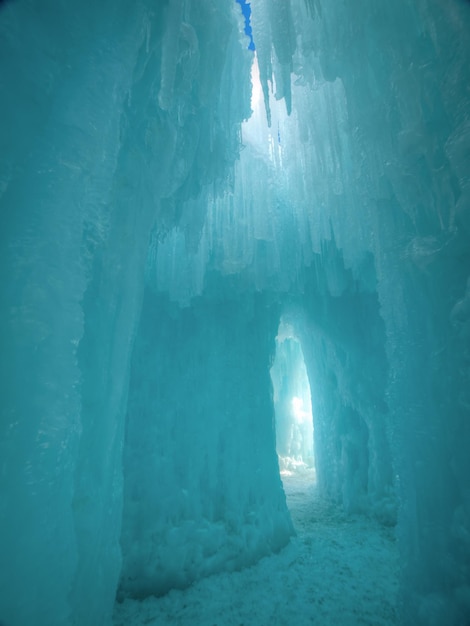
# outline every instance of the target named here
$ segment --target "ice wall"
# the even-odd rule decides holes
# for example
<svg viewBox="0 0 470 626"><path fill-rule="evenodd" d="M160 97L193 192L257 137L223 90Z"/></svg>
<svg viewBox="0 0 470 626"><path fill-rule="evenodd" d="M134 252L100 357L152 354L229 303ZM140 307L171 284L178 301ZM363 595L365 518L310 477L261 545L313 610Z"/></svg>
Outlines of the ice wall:
<svg viewBox="0 0 470 626"><path fill-rule="evenodd" d="M348 149L337 147L333 166L340 174L336 202L328 202L328 212L336 246L355 277L373 276L362 256L364 250L373 255L380 315L384 323L386 360L366 373L370 383L385 365L388 371L385 393L377 407L385 413L391 440L400 501L398 534L403 557L403 602L401 620L407 624L465 624L469 614L469 547L464 529L469 527L468 490L468 344L465 338L467 322L456 313L464 307L469 264L468 179L469 150L468 119L467 66L469 13L464 3L402 2L377 8L376 4L342 5L340 14L334 6L323 6L312 32L317 34L313 50L304 50L304 59L318 55L325 78L344 84L345 113L336 119L335 128L348 128ZM351 317L367 319L362 304L357 314L345 300L339 330L344 331ZM339 381L343 366L336 364L331 368ZM363 389L356 373L351 379L356 390ZM358 367L366 363L360 349ZM370 410L374 396L368 388ZM314 67L314 63L304 62L303 67ZM367 419L367 410L358 414ZM335 317L324 324L327 329Z"/></svg>
<svg viewBox="0 0 470 626"><path fill-rule="evenodd" d="M254 102L254 116L241 130L244 144L231 189L208 202L208 216L198 251L190 251L192 269L198 267L197 280L187 281L184 296L174 292L173 299L187 302L203 289L205 267L225 274L242 273L255 289L277 291L296 322L311 379L316 420L317 469L320 486L351 509L373 510L386 523L393 523L395 489L399 503L397 532L403 557L401 620L411 624L461 624L470 614L469 528L468 403L469 156L468 97L469 8L466 2L402 1L379 6L373 1L333 3L295 1L280 3L252 0L253 31L257 49L261 98ZM169 292L178 274L159 276L157 263L156 286ZM171 249L161 247L158 252L170 268ZM292 72L290 86L285 79L287 69Z"/></svg>
<svg viewBox="0 0 470 626"><path fill-rule="evenodd" d="M181 2L82 2L74 7L60 2L7 2L0 11L0 206L1 336L0 529L0 621L12 626L109 623L121 567L122 453L131 353L140 313L150 235L166 231L181 218L179 199L197 194L204 185L223 185L238 150L239 124L249 110L249 52L243 50L238 15L230 2L194 6ZM202 216L193 212L184 222L197 241ZM235 81L239 86L236 97L229 97L228 85Z"/></svg>
<svg viewBox="0 0 470 626"><path fill-rule="evenodd" d="M371 513L384 524L393 525L396 520L396 508L390 439L390 414L386 399L388 367L385 351L385 329L376 293L358 285L351 272L341 265L341 254L332 241L325 247L320 261L314 262L316 272L310 272L305 285L305 293L296 304L290 304L283 313L301 343L311 387L313 413L315 417L315 460L319 487L326 494L342 504L348 512L361 511ZM334 259L337 283L341 278L342 292L332 294L326 276L316 264L328 262Z"/></svg>
<svg viewBox="0 0 470 626"><path fill-rule="evenodd" d="M237 288L237 280L225 285L220 279L214 279L205 298L198 298L190 308L182 308L147 290L132 366L124 459L125 493L122 534L123 566L119 596L145 597L151 594L161 595L172 588L183 588L202 576L222 570L238 569L284 546L293 531L287 511L275 452L274 413L269 375L279 314L278 307L270 304L270 297L245 293Z"/></svg>
<svg viewBox="0 0 470 626"><path fill-rule="evenodd" d="M9 625L35 624L102 623L109 615L120 564L118 545L120 522L120 436L130 344L142 281L135 277L142 273L153 208L140 206L140 219L131 219L115 174L126 175L120 156L123 115L142 38L143 6L130 12L106 3L88 13L57 2L54 11L28 3L10 3L0 15L1 75L1 263L1 301L2 389L0 518L1 522L0 619ZM141 244L128 250L125 266L121 261L123 233Z"/></svg>
<svg viewBox="0 0 470 626"><path fill-rule="evenodd" d="M306 149L291 171L303 171L302 184L291 186L294 203L306 202L310 225L315 220L311 249L321 252L321 270L316 263L303 307L312 328L315 380L330 375L323 390L328 419L324 436L331 441L337 428L347 449L346 462L365 445L364 421L374 429L382 420L390 437L399 498L398 535L403 558L402 622L408 624L459 624L468 622L470 581L467 529L470 525L468 502L469 485L468 320L466 313L469 255L468 168L469 164L468 101L468 7L465 3L424 1L387 4L365 3L320 4L315 19L296 21L300 38L294 70L300 93L293 91L293 103ZM326 110L330 129L328 145L318 140L319 110L313 106L321 77L337 87ZM360 479L365 455L359 455L359 464L340 481L343 491L355 473ZM326 283L326 293L308 306L316 284ZM369 461L383 447L368 444ZM344 465L329 461L323 467L338 472ZM358 423L358 428L347 427L346 422ZM315 408L316 424L322 425Z"/></svg>
<svg viewBox="0 0 470 626"><path fill-rule="evenodd" d="M243 513L228 523L239 484L251 489L251 470L236 475L240 483L225 479L228 518L219 520L189 477L186 433L175 430L175 463L165 467L178 483L174 495L168 483L158 492L169 504L184 548L176 553L183 573L173 574L177 585L229 564L234 545L246 547L246 562L272 545L286 518L274 478L275 462L268 452L269 359L277 324L264 312L248 313L249 303L277 302L301 341L313 395L317 470L320 488L352 510L372 511L387 523L394 520L394 489L399 501L397 530L403 562L401 622L439 626L465 624L470 613L469 356L469 185L468 4L457 0L398 0L394 3L252 0L252 17L260 84L253 92L253 118L240 129L249 112L251 60L239 7L232 0L108 2L6 2L0 11L0 144L1 397L0 548L0 620L15 624L102 624L109 618L121 564L120 532L124 501L122 593L143 594L162 584L154 568L142 564L144 545L171 570L163 545L149 537L149 527L168 542L174 541L161 511L149 521L160 500L144 480L142 500L135 491L143 472L131 450L144 450L143 434L157 441L165 388L147 405L159 358L145 354L146 334L175 372L192 344L210 371L216 362L228 368L253 403L256 397L246 368L249 336L260 351L256 359L261 420L256 438L270 473L263 478L266 501L256 492L252 510L242 493ZM190 431L209 454L208 484L215 489L215 442L224 444L232 460L241 452L240 441L228 441L225 421L213 419L225 392L220 388L206 414L206 379L201 377L193 405L212 420L205 442L199 429ZM229 561L212 560L209 570L191 538L208 528L215 530ZM216 313L227 299L240 316L229 317L243 341L234 346L227 327ZM225 400L242 414L237 433L245 438L251 413L232 390ZM152 316L181 337L173 356L171 339L149 324ZM149 418L157 411L159 419L140 434L134 426L142 409ZM138 338L128 412L127 402L134 336ZM126 413L129 423L124 476L121 463ZM178 390L177 379L159 368L170 389ZM164 466L164 457L151 458L154 477ZM186 422L192 428L188 403L177 401ZM200 323L200 344L185 325ZM194 476L206 475L198 455ZM183 374L193 386L198 374L192 370ZM190 499L196 520L192 525L186 500ZM218 351L223 337L231 352ZM203 544L211 555L213 537Z"/></svg>

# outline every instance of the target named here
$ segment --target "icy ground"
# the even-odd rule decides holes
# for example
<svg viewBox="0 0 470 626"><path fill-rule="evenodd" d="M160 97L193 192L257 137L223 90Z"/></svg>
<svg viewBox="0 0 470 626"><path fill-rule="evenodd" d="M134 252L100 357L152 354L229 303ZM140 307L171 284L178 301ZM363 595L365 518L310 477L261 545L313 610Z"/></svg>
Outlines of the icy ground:
<svg viewBox="0 0 470 626"><path fill-rule="evenodd" d="M388 626L396 623L395 608L398 562L392 529L381 527L374 521L361 516L348 516L316 495L311 472L283 477L288 503L297 535L281 553L263 559L254 566L243 571L216 575L200 581L184 591L173 590L163 598L149 598L144 601L129 600L115 606L114 626L166 625L179 626L330 626Z"/></svg>

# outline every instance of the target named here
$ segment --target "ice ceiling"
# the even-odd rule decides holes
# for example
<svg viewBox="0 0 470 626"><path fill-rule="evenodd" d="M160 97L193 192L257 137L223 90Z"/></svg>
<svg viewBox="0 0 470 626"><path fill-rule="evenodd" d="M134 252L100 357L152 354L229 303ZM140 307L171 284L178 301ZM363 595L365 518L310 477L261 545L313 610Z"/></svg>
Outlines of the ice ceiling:
<svg viewBox="0 0 470 626"><path fill-rule="evenodd" d="M470 237L469 6L460 0L397 0L391 3L313 0L251 0L251 19L261 91L251 88L252 60L240 7L232 0L84 0L80 3L13 0L0 6L0 365L0 620L11 626L109 625L115 598L161 594L215 572L241 568L286 545L293 531L281 485L276 449L271 371L281 316L300 344L313 395L316 472L320 490L351 512L359 511L395 527L402 560L400 620L404 625L463 626L470 616L470 319Z"/></svg>

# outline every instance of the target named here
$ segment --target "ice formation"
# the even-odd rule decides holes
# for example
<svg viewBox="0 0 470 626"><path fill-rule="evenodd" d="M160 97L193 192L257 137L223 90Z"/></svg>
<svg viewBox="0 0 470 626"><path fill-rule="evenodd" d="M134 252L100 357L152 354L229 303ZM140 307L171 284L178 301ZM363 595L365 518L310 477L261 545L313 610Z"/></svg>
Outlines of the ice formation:
<svg viewBox="0 0 470 626"><path fill-rule="evenodd" d="M108 625L116 597L159 594L217 571L237 569L286 544L292 532L276 456L271 371L281 317L300 346L311 388L315 431L315 463L319 489L350 512L361 511L395 527L401 555L401 622L405 625L462 626L470 620L470 136L468 79L470 8L463 0L398 0L390 3L312 0L251 0L251 20L256 56L249 48L240 7L234 0L121 0L77 3L10 0L0 5L0 336L1 354L0 489L0 621L10 626Z"/></svg>
<svg viewBox="0 0 470 626"><path fill-rule="evenodd" d="M275 358L270 371L273 385L273 400L275 412L276 430L276 449L280 465L281 475L288 475L300 469L314 468L314 446L313 417L311 407L311 390L301 345L291 328L281 320L276 341L276 349Z"/></svg>

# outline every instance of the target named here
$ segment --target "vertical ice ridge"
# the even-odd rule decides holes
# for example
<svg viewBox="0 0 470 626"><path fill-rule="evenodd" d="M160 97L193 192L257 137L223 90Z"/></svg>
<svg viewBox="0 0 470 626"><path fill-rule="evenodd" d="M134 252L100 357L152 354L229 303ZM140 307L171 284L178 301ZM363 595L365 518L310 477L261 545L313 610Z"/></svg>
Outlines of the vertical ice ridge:
<svg viewBox="0 0 470 626"><path fill-rule="evenodd" d="M161 70L161 83L158 98L159 106L164 110L169 110L172 104L176 71L179 54L179 43L183 12L184 0L170 0L167 10L166 28L163 38L162 47Z"/></svg>
<svg viewBox="0 0 470 626"><path fill-rule="evenodd" d="M469 602L469 409L468 306L469 178L468 71L470 11L467 3L401 0L379 6L371 0L359 4L269 0L252 0L259 81L253 80L253 116L249 119L251 53L241 45L239 11L232 1L86 2L76 5L56 2L52 19L46 4L11 2L2 10L0 27L0 105L1 376L0 509L1 528L0 619L18 626L109 623L122 560L122 592L142 595L186 584L208 573L246 564L286 542L290 529L276 470L268 370L281 311L289 319L300 341L314 398L319 489L351 510L373 514L384 524L394 524L398 507L397 536L403 560L401 601L404 624L459 626L467 621Z"/></svg>

